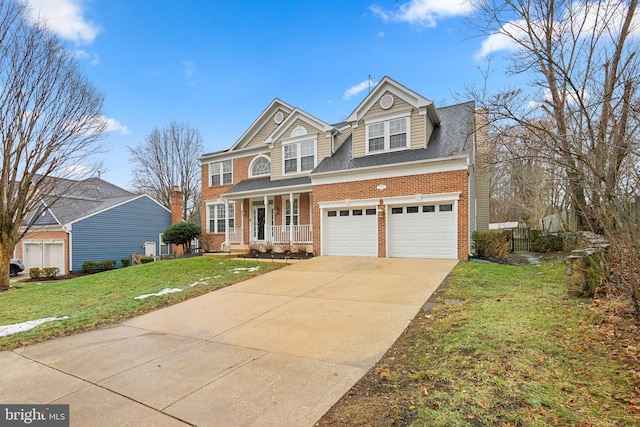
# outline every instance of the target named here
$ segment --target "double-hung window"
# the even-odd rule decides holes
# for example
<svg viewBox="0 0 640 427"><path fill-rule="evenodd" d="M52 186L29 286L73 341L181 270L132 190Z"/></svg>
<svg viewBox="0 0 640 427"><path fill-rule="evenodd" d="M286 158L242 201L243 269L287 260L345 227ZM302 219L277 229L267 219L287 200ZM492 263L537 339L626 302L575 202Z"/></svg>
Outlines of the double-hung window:
<svg viewBox="0 0 640 427"><path fill-rule="evenodd" d="M284 173L287 174L301 173L313 170L316 164L316 141L313 139L298 142L283 144Z"/></svg>
<svg viewBox="0 0 640 427"><path fill-rule="evenodd" d="M372 121L366 124L366 133L367 153L371 154L409 148L409 137L410 117L407 115L399 117L397 116L384 120Z"/></svg>
<svg viewBox="0 0 640 427"><path fill-rule="evenodd" d="M211 163L210 164L211 186L217 186L231 184L233 180L232 167L232 160L226 160L221 162Z"/></svg>
<svg viewBox="0 0 640 427"><path fill-rule="evenodd" d="M226 233L226 228L227 220L228 218L229 230L231 231L235 229L235 207L234 203L229 203L228 208L228 213L225 204L221 203L217 204L208 205L208 215L209 233Z"/></svg>
<svg viewBox="0 0 640 427"><path fill-rule="evenodd" d="M296 197L293 201L293 209L291 208L291 204L289 199L285 199L285 214L284 219L285 221L285 225L299 225L299 201Z"/></svg>

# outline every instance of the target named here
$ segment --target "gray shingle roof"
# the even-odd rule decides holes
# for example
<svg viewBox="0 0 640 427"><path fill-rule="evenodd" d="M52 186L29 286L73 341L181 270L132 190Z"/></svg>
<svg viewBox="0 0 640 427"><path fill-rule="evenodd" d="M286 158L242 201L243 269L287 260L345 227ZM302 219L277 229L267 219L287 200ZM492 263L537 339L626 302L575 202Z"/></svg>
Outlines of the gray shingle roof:
<svg viewBox="0 0 640 427"><path fill-rule="evenodd" d="M103 180L99 178L92 178L82 181L54 178L47 178L51 180L56 180L51 191L43 197L44 203L48 206L50 211L35 220L34 225L51 225L55 223L51 214L62 224L66 224L124 202L135 198L139 196Z"/></svg>
<svg viewBox="0 0 640 427"><path fill-rule="evenodd" d="M435 159L468 154L470 146L473 141L473 134L475 127L475 102L470 102L439 108L437 111L442 123L435 127L426 149L415 149L370 155L358 158L352 158L352 138L350 137L344 142L332 157L326 158L315 168L312 174L386 165L422 160Z"/></svg>
<svg viewBox="0 0 640 427"><path fill-rule="evenodd" d="M240 182L225 192L224 194L228 194L241 193L251 191L263 190L311 184L311 180L309 176L300 177L278 180L271 181L270 177L246 179Z"/></svg>

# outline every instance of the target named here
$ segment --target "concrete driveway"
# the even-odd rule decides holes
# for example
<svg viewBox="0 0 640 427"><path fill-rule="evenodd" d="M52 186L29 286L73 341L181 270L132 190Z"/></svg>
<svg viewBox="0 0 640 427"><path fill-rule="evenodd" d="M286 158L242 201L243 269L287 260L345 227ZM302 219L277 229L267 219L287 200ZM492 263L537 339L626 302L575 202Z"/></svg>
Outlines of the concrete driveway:
<svg viewBox="0 0 640 427"><path fill-rule="evenodd" d="M150 426L196 425L227 426L311 426L382 357L457 262L437 260L320 257L305 261L131 320L119 325L0 353L0 365L3 369L0 391L0 403L70 403L71 426L115 426L123 425Z"/></svg>

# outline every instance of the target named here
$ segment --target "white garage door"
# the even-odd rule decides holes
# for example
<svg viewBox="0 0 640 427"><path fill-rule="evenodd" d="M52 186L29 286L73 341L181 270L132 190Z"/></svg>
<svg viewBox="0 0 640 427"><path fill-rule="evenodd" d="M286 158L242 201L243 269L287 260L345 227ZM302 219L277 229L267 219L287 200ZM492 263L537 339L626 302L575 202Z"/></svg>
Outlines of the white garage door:
<svg viewBox="0 0 640 427"><path fill-rule="evenodd" d="M406 206L391 207L389 213L389 251L391 257L408 258L428 258L457 259L457 222L452 203L444 203L440 204L418 204Z"/></svg>
<svg viewBox="0 0 640 427"><path fill-rule="evenodd" d="M64 274L65 270L64 253L64 243L61 241L31 241L25 242L23 247L25 270L28 272L30 268L36 268L56 267L60 269L60 273Z"/></svg>
<svg viewBox="0 0 640 427"><path fill-rule="evenodd" d="M377 230L378 224L377 216L375 207L359 208L328 209L323 212L323 254L331 256L353 256L374 257L378 257L378 234Z"/></svg>

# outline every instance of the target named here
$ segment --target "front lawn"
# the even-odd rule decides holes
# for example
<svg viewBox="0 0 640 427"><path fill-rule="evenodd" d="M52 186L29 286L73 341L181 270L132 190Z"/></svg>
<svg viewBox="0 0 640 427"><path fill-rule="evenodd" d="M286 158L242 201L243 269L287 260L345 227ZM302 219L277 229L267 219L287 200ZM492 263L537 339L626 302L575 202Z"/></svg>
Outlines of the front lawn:
<svg viewBox="0 0 640 427"><path fill-rule="evenodd" d="M612 319L602 306L586 299L566 299L566 287L562 272L563 264L556 262L543 262L541 267L470 263L462 263L455 268L446 285L433 298L439 305L432 309L425 307L378 364L323 417L318 426L393 426L408 425L431 426L631 426L640 425L640 372L637 325L631 317ZM619 333L621 326L627 329L624 336Z"/></svg>
<svg viewBox="0 0 640 427"><path fill-rule="evenodd" d="M109 271L68 280L36 283L14 283L20 288L0 293L0 327L39 319L68 317L67 319L48 322L28 331L0 337L0 349L5 350L55 337L93 329L103 325L116 323L146 312L182 301L278 268L283 265L276 263L258 263L251 261L228 260L212 257L196 257L156 262ZM135 297L161 292L166 289L173 289L173 293L139 299Z"/></svg>

